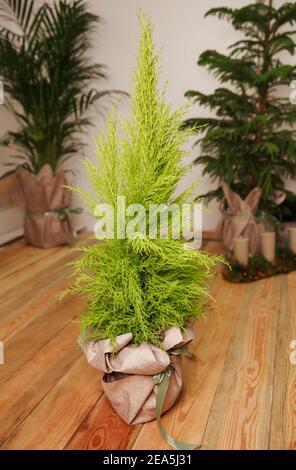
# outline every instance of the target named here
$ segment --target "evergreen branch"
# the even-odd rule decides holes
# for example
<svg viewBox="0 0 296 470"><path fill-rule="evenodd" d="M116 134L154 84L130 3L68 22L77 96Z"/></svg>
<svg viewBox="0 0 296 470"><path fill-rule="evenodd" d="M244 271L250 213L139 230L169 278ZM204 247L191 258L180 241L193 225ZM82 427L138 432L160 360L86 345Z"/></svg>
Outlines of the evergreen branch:
<svg viewBox="0 0 296 470"><path fill-rule="evenodd" d="M164 331L172 326L184 327L203 313L209 295L207 283L214 273L214 266L221 258L197 251L184 249L183 240L174 240L171 233L168 239L140 237L124 240L118 239L115 229L115 238L83 249L83 255L74 265L76 280L69 293L85 295L87 299L87 306L80 323L82 334L89 338L110 339L114 343L116 336L129 332L133 334L133 343L146 342L159 345ZM85 197L91 209L97 201L107 202L114 207L116 216L116 196L125 196L126 204L142 204L148 215L149 204L183 203L194 194L192 186L178 196L176 191L181 179L187 170L182 163L185 153L182 146L193 131L182 126L186 108L174 110L166 103L165 94L158 88L159 60L152 39L152 27L147 17L141 15L140 20L142 34L139 44L136 69L134 73L134 92L132 98L132 116L127 120L119 119L116 110L110 115L106 132L98 137L96 148L99 165L85 158L84 164L93 189L91 194L79 188L73 188ZM147 221L146 228L148 233L150 227ZM173 215L169 222L174 220Z"/></svg>

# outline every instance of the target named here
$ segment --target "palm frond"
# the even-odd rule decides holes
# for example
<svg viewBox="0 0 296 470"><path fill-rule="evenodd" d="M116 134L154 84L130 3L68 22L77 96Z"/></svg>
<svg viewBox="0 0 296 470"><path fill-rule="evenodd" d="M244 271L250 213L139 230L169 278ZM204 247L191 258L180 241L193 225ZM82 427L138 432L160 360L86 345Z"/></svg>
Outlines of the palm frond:
<svg viewBox="0 0 296 470"><path fill-rule="evenodd" d="M113 99L118 90L100 90L99 86L101 81L107 78L105 66L99 63L93 64L90 59L89 52L92 45L92 33L96 30L102 18L88 11L86 0L57 0L51 4L47 3L40 6L36 0L0 0L0 19L8 21L8 27L0 29L0 78L4 83L6 95L6 106L18 121L20 129L10 134L14 143L28 159L35 171L48 162L54 169L65 155L77 155L81 150L80 137L91 123L91 110L95 110L100 101L107 97Z"/></svg>

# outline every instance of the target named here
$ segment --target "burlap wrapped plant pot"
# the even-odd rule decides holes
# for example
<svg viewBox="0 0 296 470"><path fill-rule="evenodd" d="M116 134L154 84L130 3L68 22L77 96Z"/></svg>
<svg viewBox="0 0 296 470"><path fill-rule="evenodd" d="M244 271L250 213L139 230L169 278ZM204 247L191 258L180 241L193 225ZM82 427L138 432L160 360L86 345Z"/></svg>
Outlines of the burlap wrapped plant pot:
<svg viewBox="0 0 296 470"><path fill-rule="evenodd" d="M170 380L161 413L168 411L175 403L180 393L182 386L182 355L185 351L184 347L194 340L194 335L191 329L182 330L176 327L172 327L165 332L162 341L163 350L151 344L144 343L137 345L132 343L133 336L130 332L117 337L113 347L109 340L82 342L80 337L78 341L86 356L89 364L104 373L102 380L102 387L112 406L122 419L129 424L140 424L156 419L157 415L156 406L156 401L158 385L155 381L155 376L169 370Z"/></svg>
<svg viewBox="0 0 296 470"><path fill-rule="evenodd" d="M14 201L16 205L23 207L25 211L24 230L24 235L26 242L34 246L42 248L48 248L56 246L69 244L72 240L73 234L68 214L71 197L70 192L63 186L66 184L64 172L60 167L54 175L51 167L47 164L40 169L39 174L34 174L24 168L18 169L15 175L18 190L17 197L19 199Z"/></svg>
<svg viewBox="0 0 296 470"><path fill-rule="evenodd" d="M222 188L228 204L228 209L219 222L217 228L217 232L221 236L223 245L226 250L232 252L234 248L234 238L241 237L249 237L250 251L252 257L259 253L260 243L260 236L261 228L256 219L256 214L261 195L261 189L257 187L252 190L248 195L245 200L242 200L240 196L229 188L225 183L222 183Z"/></svg>

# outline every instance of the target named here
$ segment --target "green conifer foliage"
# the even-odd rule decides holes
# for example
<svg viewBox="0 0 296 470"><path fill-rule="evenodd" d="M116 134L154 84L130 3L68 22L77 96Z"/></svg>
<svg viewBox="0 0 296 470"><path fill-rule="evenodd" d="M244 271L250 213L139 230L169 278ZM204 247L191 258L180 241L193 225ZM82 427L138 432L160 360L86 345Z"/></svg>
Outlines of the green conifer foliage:
<svg viewBox="0 0 296 470"><path fill-rule="evenodd" d="M214 50L207 50L201 54L198 64L213 72L222 85L211 94L207 95L198 91L189 91L185 94L200 105L209 109L215 113L215 117L209 119L195 118L186 120L186 126L208 124L201 139L201 154L194 162L204 165L204 173L219 181L223 180L244 198L256 185L262 188L261 209L272 212L275 216L285 218L296 218L296 198L294 194L284 189L285 177L296 178L296 141L295 136L296 106L289 103L289 84L295 76L295 66L285 64L282 60L286 53L293 56L295 52L295 39L296 6L295 2L288 2L279 7L273 6L273 2L269 0L268 4L261 3L251 4L239 9L225 8L214 8L208 11L205 16L213 15L230 22L233 27L243 33L244 38L229 46L230 53L225 55ZM274 202L276 191L284 191L287 195L286 201L278 208ZM214 198L224 201L222 190L219 188L206 194L209 199Z"/></svg>
<svg viewBox="0 0 296 470"><path fill-rule="evenodd" d="M160 334L170 326L184 327L203 312L208 295L207 285L215 264L219 258L200 251L185 248L182 240L166 239L151 239L139 236L133 239L113 239L82 248L83 256L75 264L75 283L69 292L87 295L88 303L80 324L82 333L96 339L114 338L123 333L132 332L134 343L148 342L159 346ZM106 134L98 137L97 148L99 166L86 159L85 164L95 194L89 194L80 188L72 188L84 196L91 210L99 203L109 203L114 207L115 217L117 209L116 201L118 195L126 197L126 205L136 203L142 204L148 213L148 203L158 204L185 201L188 196L188 190L178 196L174 196L178 184L186 169L182 164L184 153L181 147L191 131L181 129L185 109L172 110L166 102L164 93L158 91L158 56L154 49L151 23L146 17L141 16L141 38L139 43L137 65L134 74L135 87L132 102L132 117L127 121L121 120L115 110L110 116Z"/></svg>

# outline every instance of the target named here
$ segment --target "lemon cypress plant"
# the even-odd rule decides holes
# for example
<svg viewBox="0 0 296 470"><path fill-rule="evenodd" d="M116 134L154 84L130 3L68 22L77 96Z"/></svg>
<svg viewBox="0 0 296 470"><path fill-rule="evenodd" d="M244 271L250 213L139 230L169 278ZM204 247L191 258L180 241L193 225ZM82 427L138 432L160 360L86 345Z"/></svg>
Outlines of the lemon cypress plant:
<svg viewBox="0 0 296 470"><path fill-rule="evenodd" d="M195 318L202 314L209 295L207 285L219 258L198 250L186 249L184 241L173 237L152 239L147 235L123 239L118 237L115 230L115 238L82 248L83 256L75 262L75 282L69 292L86 295L88 299L87 306L80 323L82 333L93 339L115 339L117 335L132 332L134 343L146 342L160 346L161 334L171 326L184 327ZM186 108L174 110L167 104L164 91L159 91L159 58L152 41L152 27L148 17L140 16L141 29L136 68L134 72L134 92L132 98L132 111L130 120L120 120L116 110L111 113L106 133L98 137L97 146L98 165L86 158L84 162L93 190L93 195L78 187L72 188L84 197L91 211L101 202L111 205L117 220L118 211L117 202L118 196L125 197L126 205L141 204L148 216L149 204L180 204L187 200L192 188L176 196L176 190L181 179L187 170L181 162L185 154L182 146L192 131L181 129ZM144 227L149 231L149 221Z"/></svg>

